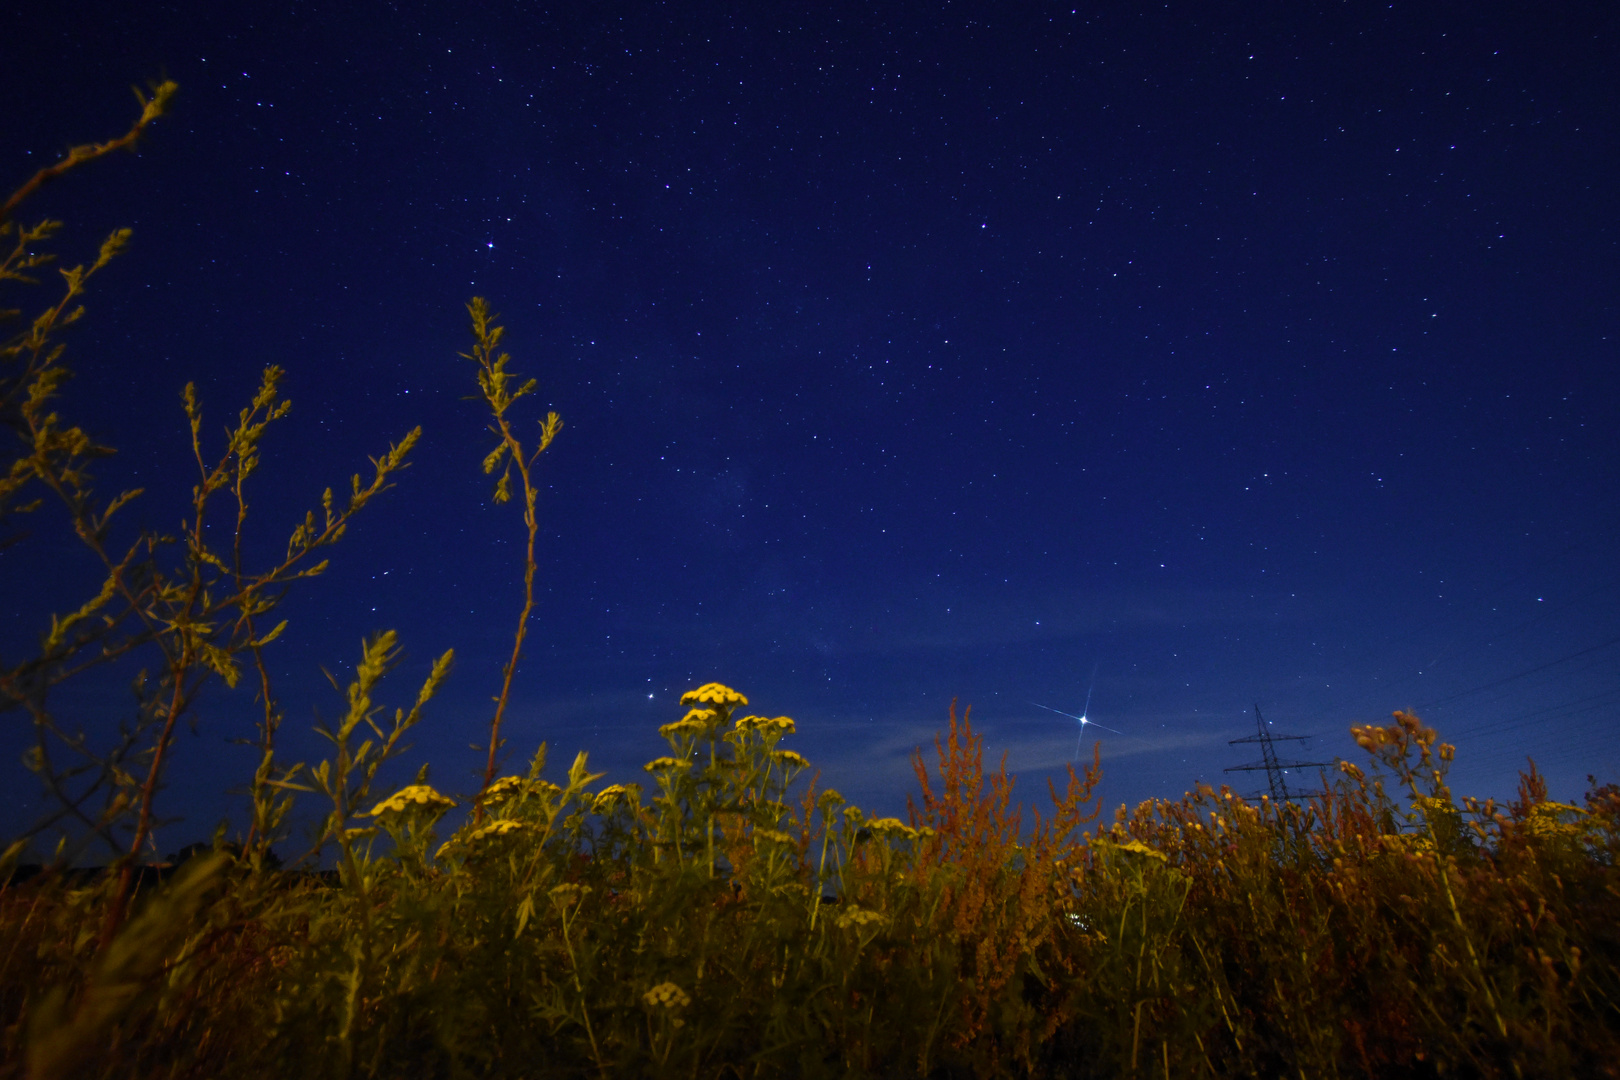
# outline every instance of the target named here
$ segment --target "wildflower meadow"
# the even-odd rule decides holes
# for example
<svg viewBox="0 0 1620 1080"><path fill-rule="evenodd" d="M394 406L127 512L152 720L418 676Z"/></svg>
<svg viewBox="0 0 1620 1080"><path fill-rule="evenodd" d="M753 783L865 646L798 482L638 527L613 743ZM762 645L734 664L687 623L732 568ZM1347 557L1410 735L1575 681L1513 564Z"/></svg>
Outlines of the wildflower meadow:
<svg viewBox="0 0 1620 1080"><path fill-rule="evenodd" d="M275 609L290 588L312 588L350 521L395 483L417 440L413 431L381 452L345 492L326 491L269 565L248 566L241 551L260 445L286 410L275 367L217 447L189 386L183 402L196 466L186 528L172 536L122 528L135 492L104 495L92 474L108 451L68 420L63 330L79 319L93 275L124 251L128 230L113 232L91 261L42 284L57 221L23 224L19 209L40 182L133 144L176 93L167 82L142 95L140 118L123 138L81 147L17 191L0 212L0 286L47 300L14 312L0 354L0 412L11 435L0 490L0 525L8 541L34 522L95 559L104 579L89 595L64 597L29 655L0 658L0 716L32 734L24 766L55 807L4 847L0 881L0 1077L95 1077L1531 1077L1620 1075L1620 788L1594 781L1581 804L1553 802L1532 764L1510 803L1456 796L1446 779L1457 750L1408 713L1352 731L1366 759L1339 762L1317 797L1281 804L1202 786L1179 799L1102 812L1099 757L1025 804L963 709L951 708L933 745L917 749L907 817L874 817L846 801L792 745L801 724L724 685L709 682L671 702L664 747L634 783L602 783L586 755L552 762L544 745L504 775L501 727L534 603L540 457L563 428L554 412L529 429L515 422L535 384L514 374L489 305L471 300L470 377L490 415L496 442L483 463L498 502L518 502L528 535L525 586L474 792L440 790L428 763L402 788L380 782L450 671L448 652L400 690L400 630L366 641L320 761L287 761L276 737L284 716L263 657L286 627ZM149 855L175 734L204 694L251 695L260 709L247 823L169 861ZM56 687L143 656L132 718L101 731L72 727L54 711ZM298 816L319 819L304 857L283 864Z"/></svg>

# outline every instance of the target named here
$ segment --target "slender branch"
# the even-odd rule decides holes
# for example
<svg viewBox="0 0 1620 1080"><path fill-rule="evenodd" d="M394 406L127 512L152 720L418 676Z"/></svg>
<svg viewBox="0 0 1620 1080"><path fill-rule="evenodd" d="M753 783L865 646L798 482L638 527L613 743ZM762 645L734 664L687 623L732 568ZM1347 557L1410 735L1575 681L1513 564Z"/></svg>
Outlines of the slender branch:
<svg viewBox="0 0 1620 1080"><path fill-rule="evenodd" d="M9 220L15 209L45 183L81 165L119 150L133 147L148 126L165 112L178 87L176 83L167 80L153 88L152 96L148 98L137 88L135 94L142 107L141 115L123 136L106 142L72 147L66 156L53 165L41 168L0 207L0 223Z"/></svg>
<svg viewBox="0 0 1620 1080"><path fill-rule="evenodd" d="M503 468L493 496L497 504L509 500L511 470L516 467L524 500L524 521L527 532L524 581L524 602L514 636L513 650L504 668L501 689L492 721L483 785L474 806L474 821L483 820L483 794L494 781L501 744L500 731L534 605L535 547L538 530L537 506L538 492L533 482L532 467L542 452L547 449L562 426L558 414L550 411L541 423L541 435L532 453L526 453L522 443L513 431L505 413L515 401L535 390L535 381L530 379L511 389L512 373L508 370L509 354L497 351L504 328L491 325L492 319L485 299L475 296L466 307L472 320L475 342L473 352L462 355L478 364L478 381L494 422L490 430L498 436L497 447L485 457L483 467L486 475Z"/></svg>
<svg viewBox="0 0 1620 1080"><path fill-rule="evenodd" d="M525 588L524 603L514 637L513 651L503 671L503 682L492 722L483 789L487 789L494 782L497 765L497 752L500 744L499 732L534 605L533 588L536 566L534 553L537 530L536 502L537 494L532 485L529 464L522 456L522 449L502 415L498 420L504 443L510 446L519 471L525 502L524 520L527 530L524 583ZM481 801L474 813L480 818L482 814Z"/></svg>

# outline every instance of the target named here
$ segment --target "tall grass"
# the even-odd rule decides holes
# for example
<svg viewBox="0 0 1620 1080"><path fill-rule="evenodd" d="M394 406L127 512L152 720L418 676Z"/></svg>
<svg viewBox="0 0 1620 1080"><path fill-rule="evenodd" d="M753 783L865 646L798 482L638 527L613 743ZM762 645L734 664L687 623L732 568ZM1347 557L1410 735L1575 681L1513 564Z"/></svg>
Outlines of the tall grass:
<svg viewBox="0 0 1620 1080"><path fill-rule="evenodd" d="M661 729L671 752L648 763L649 785L600 785L583 753L553 782L543 754L485 791L486 814L440 840L435 827L454 802L422 782L365 809L336 878L264 870L222 851L188 861L167 884L139 893L133 919L98 953L93 930L116 882L47 875L0 891L6 1075L53 1076L1542 1076L1611 1075L1620 1045L1615 979L1620 790L1596 787L1581 807L1550 802L1534 770L1511 805L1457 804L1413 770L1434 734L1403 713L1390 726L1362 728L1380 763L1371 775L1348 763L1327 793L1307 804L1277 806L1203 788L1176 802L1147 802L1084 835L1079 829L1098 770L1072 777L1047 816L1024 826L1011 802L1013 778L983 771L981 737L952 713L909 821L868 817L806 776L803 759L780 746L794 722L743 713L744 696L712 684L685 695L686 715Z"/></svg>

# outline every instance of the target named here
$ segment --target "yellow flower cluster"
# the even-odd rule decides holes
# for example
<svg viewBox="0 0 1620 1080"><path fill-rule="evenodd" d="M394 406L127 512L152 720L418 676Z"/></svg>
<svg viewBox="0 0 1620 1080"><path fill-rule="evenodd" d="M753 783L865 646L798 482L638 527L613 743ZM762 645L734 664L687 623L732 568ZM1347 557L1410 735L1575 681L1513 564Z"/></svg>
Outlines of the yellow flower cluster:
<svg viewBox="0 0 1620 1080"><path fill-rule="evenodd" d="M917 830L892 817L873 819L867 827L874 833L880 836L893 836L903 838L907 840L914 840L918 838Z"/></svg>
<svg viewBox="0 0 1620 1080"><path fill-rule="evenodd" d="M776 763L785 767L790 766L798 768L808 767L809 763L806 759L796 752L791 750L779 750L771 752L770 756Z"/></svg>
<svg viewBox="0 0 1620 1080"><path fill-rule="evenodd" d="M1119 850L1142 855L1168 863L1168 857L1162 852L1149 846L1135 837L1125 841L1118 838L1125 833L1116 825L1114 835L1110 837L1099 837L1095 845L1103 848L1114 847Z"/></svg>
<svg viewBox="0 0 1620 1080"><path fill-rule="evenodd" d="M404 788L387 799L379 803L368 812L370 816L378 817L388 813L402 813L414 807L421 807L429 809L445 809L454 808L457 804L452 800L442 795L427 785L412 785Z"/></svg>
<svg viewBox="0 0 1620 1080"><path fill-rule="evenodd" d="M525 823L515 820L498 820L490 823L476 830L467 837L467 842L470 844L492 836L502 836L525 828Z"/></svg>
<svg viewBox="0 0 1620 1080"><path fill-rule="evenodd" d="M614 784L604 788L595 796L592 806L592 812L598 814L604 814L612 810L619 800L631 792L631 788L640 789L635 785Z"/></svg>
<svg viewBox="0 0 1620 1080"><path fill-rule="evenodd" d="M699 703L710 703L727 706L748 704L748 699L743 695L721 684L711 682L684 694L681 699L681 705L691 705Z"/></svg>
<svg viewBox="0 0 1620 1080"><path fill-rule="evenodd" d="M851 926L862 927L873 924L882 924L888 921L887 917L881 913L852 906L840 914L835 923L840 930Z"/></svg>
<svg viewBox="0 0 1620 1080"><path fill-rule="evenodd" d="M1545 839L1561 838L1574 840L1582 838L1586 830L1584 824L1580 819L1586 815L1586 811L1574 805L1548 801L1537 804L1532 808L1526 824L1526 829L1531 835Z"/></svg>
<svg viewBox="0 0 1620 1080"><path fill-rule="evenodd" d="M483 793L482 800L485 805L490 805L524 792L527 782L525 778L518 776L507 776L494 781Z"/></svg>
<svg viewBox="0 0 1620 1080"><path fill-rule="evenodd" d="M795 845L796 841L789 835L780 831L772 829L754 829L754 836L786 845Z"/></svg>
<svg viewBox="0 0 1620 1080"><path fill-rule="evenodd" d="M782 716L768 719L760 716L749 715L737 720L735 726L738 731L757 731L765 735L778 734L783 735L796 733L795 723L790 717Z"/></svg>
<svg viewBox="0 0 1620 1080"><path fill-rule="evenodd" d="M1415 806L1427 817L1455 813L1455 809L1449 798L1418 796L1413 801Z"/></svg>
<svg viewBox="0 0 1620 1080"><path fill-rule="evenodd" d="M668 1009L682 1008L691 1004L691 999L679 986L671 982L663 982L652 988L643 995L643 999L649 1007L662 1007Z"/></svg>
<svg viewBox="0 0 1620 1080"><path fill-rule="evenodd" d="M688 760L664 756L647 763L643 766L644 770L650 773L654 773L668 769L689 768L692 763Z"/></svg>
<svg viewBox="0 0 1620 1080"><path fill-rule="evenodd" d="M660 735L666 738L670 738L688 734L701 735L710 729L720 715L716 709L703 709L693 708L679 721L661 726L658 730Z"/></svg>

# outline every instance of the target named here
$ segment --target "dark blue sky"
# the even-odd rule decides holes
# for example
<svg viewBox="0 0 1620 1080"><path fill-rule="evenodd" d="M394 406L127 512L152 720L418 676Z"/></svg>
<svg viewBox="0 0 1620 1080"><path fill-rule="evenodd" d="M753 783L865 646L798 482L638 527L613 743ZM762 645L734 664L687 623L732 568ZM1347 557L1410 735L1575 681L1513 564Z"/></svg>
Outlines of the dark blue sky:
<svg viewBox="0 0 1620 1080"><path fill-rule="evenodd" d="M933 734L958 696L1033 794L1076 751L1076 726L1032 701L1100 722L1108 803L1179 793L1252 758L1253 704L1317 758L1359 757L1346 729L1409 707L1459 742L1458 791L1503 796L1532 752L1562 798L1620 774L1620 573L1617 569L1617 18L1605 5L1389 5L627 4L28 6L11 11L3 169L13 185L74 142L121 133L133 113L127 86L167 73L182 95L140 152L55 184L23 216L64 216L69 257L118 224L135 228L135 247L97 282L71 352L79 375L65 409L123 452L101 468L107 486L152 485L132 520L171 529L189 483L180 387L194 379L218 427L246 401L264 364L283 364L294 412L271 438L255 507L267 556L308 506L413 425L425 428L415 465L336 550L328 577L294 597L274 660L291 755L315 755L310 720L340 711L318 668L348 671L367 632L397 627L409 656L391 691L403 704L439 651L457 649L456 672L414 742L444 788L469 789L520 601L522 523L514 506L491 507L463 302L479 293L503 314L515 368L541 380L532 415L556 408L567 426L543 460L540 602L506 732L518 757L544 738L566 759L583 747L620 780L657 752L681 690L717 678L800 724L796 745L847 795L892 812L912 785L905 755ZM205 831L251 771L247 694L207 697L169 792L173 845ZM89 581L38 544L5 554L9 656ZM102 731L117 711L89 688L68 703ZM35 804L18 768L8 817Z"/></svg>

